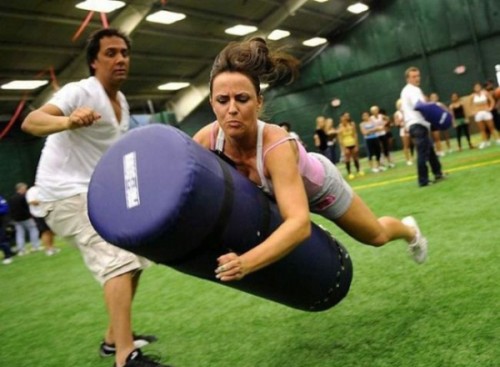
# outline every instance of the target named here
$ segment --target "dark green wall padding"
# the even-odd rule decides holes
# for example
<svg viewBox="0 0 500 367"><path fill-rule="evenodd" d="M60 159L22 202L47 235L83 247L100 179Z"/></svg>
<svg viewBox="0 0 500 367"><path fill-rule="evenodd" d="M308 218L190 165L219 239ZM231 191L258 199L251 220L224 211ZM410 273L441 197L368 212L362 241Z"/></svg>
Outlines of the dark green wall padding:
<svg viewBox="0 0 500 367"><path fill-rule="evenodd" d="M37 165L44 143L44 139L32 137L19 131L19 125L15 126L4 139L0 140L0 195L8 198L15 193L15 184L19 182L24 182L31 186L34 182ZM4 124L0 124L0 129L4 128Z"/></svg>

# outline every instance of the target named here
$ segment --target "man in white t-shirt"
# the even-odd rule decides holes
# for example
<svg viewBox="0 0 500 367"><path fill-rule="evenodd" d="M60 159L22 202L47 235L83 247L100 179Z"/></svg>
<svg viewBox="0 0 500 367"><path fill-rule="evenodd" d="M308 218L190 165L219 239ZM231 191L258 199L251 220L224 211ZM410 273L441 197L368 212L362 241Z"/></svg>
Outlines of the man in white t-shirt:
<svg viewBox="0 0 500 367"><path fill-rule="evenodd" d="M406 70L405 74L407 85L402 89L401 96L401 107L404 118L405 126L409 131L411 137L414 141L417 152L417 161L418 183L420 187L425 187L433 182L429 180L429 176L427 163L429 163L436 182L444 178L441 167L441 164L435 152L430 134L430 123L426 121L420 112L414 109L418 101L425 102L425 98L420 87L420 70L415 67L411 67Z"/></svg>
<svg viewBox="0 0 500 367"><path fill-rule="evenodd" d="M122 33L114 29L101 29L91 36L87 45L87 61L91 77L66 85L46 104L28 115L22 125L23 130L37 136L47 136L38 167L35 184L39 191L40 210L48 225L56 234L68 238L78 246L88 268L103 287L105 301L109 316L109 325L100 348L101 356L115 356L115 367L163 367L165 366L142 354L139 347L155 340L154 336L141 336L132 334L131 317L132 303L141 272L149 264L147 260L105 242L92 227L87 214L87 192L91 176L98 161L108 148L128 130L129 120L128 104L120 89L128 74L129 64L130 40Z"/></svg>

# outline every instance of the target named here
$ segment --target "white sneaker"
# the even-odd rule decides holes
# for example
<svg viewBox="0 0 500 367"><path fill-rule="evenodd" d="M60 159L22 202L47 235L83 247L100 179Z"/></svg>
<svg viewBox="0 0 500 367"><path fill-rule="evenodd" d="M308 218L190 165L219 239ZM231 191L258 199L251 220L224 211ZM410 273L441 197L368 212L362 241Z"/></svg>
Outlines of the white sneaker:
<svg viewBox="0 0 500 367"><path fill-rule="evenodd" d="M486 142L481 142L479 145L479 149L483 149L487 146Z"/></svg>
<svg viewBox="0 0 500 367"><path fill-rule="evenodd" d="M12 257L8 257L10 258L5 258L2 260L2 264L7 265L11 264L13 261Z"/></svg>
<svg viewBox="0 0 500 367"><path fill-rule="evenodd" d="M51 256L56 254L60 252L60 249L58 248L51 248L53 249L49 249L45 251L45 252L47 256Z"/></svg>
<svg viewBox="0 0 500 367"><path fill-rule="evenodd" d="M416 231L416 235L414 240L408 244L408 249L414 261L420 264L426 261L427 257L428 245L427 239L422 235L417 223L415 219L411 216L408 216L402 219L402 223L406 225L415 229Z"/></svg>
<svg viewBox="0 0 500 367"><path fill-rule="evenodd" d="M410 160L405 163L409 166L413 165L413 162Z"/></svg>
<svg viewBox="0 0 500 367"><path fill-rule="evenodd" d="M28 250L24 249L17 252L18 257L19 256L23 256L28 254L29 253Z"/></svg>
<svg viewBox="0 0 500 367"><path fill-rule="evenodd" d="M374 173L378 173L379 171L379 169L377 168L372 168L372 172Z"/></svg>

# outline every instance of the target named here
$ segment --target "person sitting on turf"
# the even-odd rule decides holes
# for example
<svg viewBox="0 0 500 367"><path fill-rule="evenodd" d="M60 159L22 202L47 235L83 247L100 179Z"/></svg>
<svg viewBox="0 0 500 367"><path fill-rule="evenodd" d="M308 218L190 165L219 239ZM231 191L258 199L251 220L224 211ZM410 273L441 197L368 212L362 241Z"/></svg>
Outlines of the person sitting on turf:
<svg viewBox="0 0 500 367"><path fill-rule="evenodd" d="M330 160L321 154L309 153L280 127L260 121L258 117L263 105L263 97L260 92L260 82L287 78L292 82L298 72L298 61L288 54L272 52L261 37L239 42L231 42L217 57L210 73L210 102L217 119L195 134L194 140L206 148L219 151L233 161L236 169L276 199L283 222L266 240L246 253L238 254L231 252L218 258L217 278L223 281L237 280L278 260L309 236L311 232L309 210L331 220L352 237L363 243L374 246L381 246L398 238L406 241L415 261L419 263L425 261L427 253L427 241L421 233L413 217L405 217L403 221L390 217L377 218L371 210L343 179L340 172Z"/></svg>

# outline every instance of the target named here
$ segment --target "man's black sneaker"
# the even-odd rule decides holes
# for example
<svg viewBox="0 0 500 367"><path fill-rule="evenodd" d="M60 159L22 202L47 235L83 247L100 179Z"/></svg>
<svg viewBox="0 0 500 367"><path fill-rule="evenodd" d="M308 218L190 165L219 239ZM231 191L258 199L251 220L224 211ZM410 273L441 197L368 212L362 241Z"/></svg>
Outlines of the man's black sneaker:
<svg viewBox="0 0 500 367"><path fill-rule="evenodd" d="M157 341L157 337L153 335L141 335L133 334L134 344L135 348L140 348L145 346L156 341ZM115 344L107 344L104 340L100 345L99 349L99 353L101 357L107 357L114 356L116 352Z"/></svg>
<svg viewBox="0 0 500 367"><path fill-rule="evenodd" d="M426 187L430 186L434 184L434 181L429 181L426 183L419 183L419 187Z"/></svg>
<svg viewBox="0 0 500 367"><path fill-rule="evenodd" d="M122 367L174 367L170 365L161 364L158 358L144 355L140 349L136 349L131 352L129 356L127 357L125 365ZM112 367L116 367L115 363Z"/></svg>
<svg viewBox="0 0 500 367"><path fill-rule="evenodd" d="M446 179L448 175L447 173L443 173L440 175L435 176L434 183L437 183Z"/></svg>

